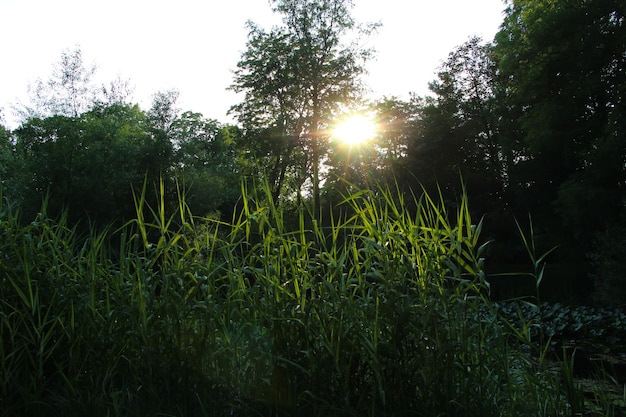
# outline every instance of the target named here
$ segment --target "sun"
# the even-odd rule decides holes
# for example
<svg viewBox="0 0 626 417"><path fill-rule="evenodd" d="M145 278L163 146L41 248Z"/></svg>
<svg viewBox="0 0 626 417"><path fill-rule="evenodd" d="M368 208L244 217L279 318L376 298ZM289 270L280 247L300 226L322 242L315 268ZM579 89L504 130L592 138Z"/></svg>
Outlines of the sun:
<svg viewBox="0 0 626 417"><path fill-rule="evenodd" d="M338 123L336 125L332 131L332 138L349 145L358 145L374 138L377 132L377 127L375 122L371 116L360 113L347 116Z"/></svg>

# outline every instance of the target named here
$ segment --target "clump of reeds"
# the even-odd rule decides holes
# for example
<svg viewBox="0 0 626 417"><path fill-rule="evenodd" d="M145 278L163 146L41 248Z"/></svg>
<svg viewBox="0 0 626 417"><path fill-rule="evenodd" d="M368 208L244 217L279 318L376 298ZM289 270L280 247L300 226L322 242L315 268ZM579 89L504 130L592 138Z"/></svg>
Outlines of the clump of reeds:
<svg viewBox="0 0 626 417"><path fill-rule="evenodd" d="M481 222L472 221L465 195L453 212L427 194L413 200L411 213L397 190L358 191L346 197L336 214L317 219L301 207L293 229L287 228L284 212L272 204L271 194L249 195L244 187L240 208L229 221L193 218L181 195L178 207L166 208L163 188L157 208L145 204L145 191L136 195L137 219L118 230L106 229L79 237L63 218L52 220L42 212L34 221L22 225L16 212L5 204L0 211L0 331L0 415L187 416L273 415L468 416L569 415L570 407L553 373L541 366L520 348L522 336L499 324L488 300L488 284L483 271Z"/></svg>

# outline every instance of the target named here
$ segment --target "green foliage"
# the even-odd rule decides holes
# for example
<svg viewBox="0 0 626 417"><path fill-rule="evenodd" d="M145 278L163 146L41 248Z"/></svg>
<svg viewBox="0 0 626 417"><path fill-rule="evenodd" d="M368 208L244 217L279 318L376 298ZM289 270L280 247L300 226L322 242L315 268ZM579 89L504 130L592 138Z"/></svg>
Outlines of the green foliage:
<svg viewBox="0 0 626 417"><path fill-rule="evenodd" d="M618 416L625 411L623 387L623 376L626 369L626 340L623 334L623 329L626 318L625 310L618 308L602 308L586 306L570 306L557 303L546 303L536 304L515 300L494 304L499 324L514 329L522 336L523 348L529 350L540 349L541 359L548 362L558 362L565 396L574 414L585 415Z"/></svg>
<svg viewBox="0 0 626 417"><path fill-rule="evenodd" d="M620 308L606 308L586 306L570 306L557 303L542 303L538 306L534 304L512 301L497 304L499 315L520 328L523 324L519 317L541 325L532 328L532 340L537 340L539 327L543 329L547 337L551 338L552 347L560 346L567 341L572 341L600 343L615 351L623 350L626 342L622 331L626 321L626 313Z"/></svg>
<svg viewBox="0 0 626 417"><path fill-rule="evenodd" d="M261 140L263 157L268 158L268 173L275 196L282 192L287 174L296 173L295 182L298 192L307 178L312 180L315 212L319 212L320 182L319 164L326 153L328 140L325 130L330 124L339 107L352 103L361 93L360 77L365 71L364 64L372 52L356 44L348 44L343 40L350 35L371 32L374 27L357 29L351 14L352 2L344 0L286 1L271 1L275 11L283 16L283 25L268 32L250 22L247 47L238 63L231 89L245 94L244 101L230 110L236 114L250 141Z"/></svg>
<svg viewBox="0 0 626 417"><path fill-rule="evenodd" d="M97 108L76 118L54 116L44 119L31 119L16 130L16 147L24 166L22 189L23 205L27 215L31 215L46 194L50 194L48 209L52 216L58 216L64 207L68 207L71 223L88 218L101 225L114 220L133 218L131 188L140 188L146 178L150 182L158 181L162 169L169 167L170 161L163 161L164 153L162 143L147 131L146 116L137 106L112 105L108 107Z"/></svg>
<svg viewBox="0 0 626 417"><path fill-rule="evenodd" d="M15 149L10 130L5 127L2 123L3 121L1 109L0 110L0 184L5 194L10 194L13 198L14 185L10 180L13 176L13 172L17 170L19 166L18 160L15 154Z"/></svg>
<svg viewBox="0 0 626 417"><path fill-rule="evenodd" d="M525 195L532 195L536 207L551 207L540 211L548 220L561 225L579 241L590 244L597 229L616 221L622 210L623 202L624 154L624 130L621 115L624 111L624 96L625 74L620 70L625 64L624 20L624 4L612 0L592 1L510 1L500 33L496 37L495 53L501 77L502 100L517 112L514 116L518 127L518 136L531 156L518 162L523 168Z"/></svg>
<svg viewBox="0 0 626 417"><path fill-rule="evenodd" d="M616 1L509 1L503 25L493 45L473 38L453 51L430 87L436 97L403 102L388 98L374 105L383 128L377 145L357 151L328 146L324 130L339 107L347 105L360 93L359 77L371 52L341 42L356 26L349 13L352 1L271 1L285 24L268 32L250 23L249 42L235 73L233 89L247 95L234 109L242 128L222 125L190 111L179 116L175 92L158 93L149 112L123 104L125 93L113 84L107 96L92 100L91 70L83 65L80 50L65 55L48 85L40 82L30 116L14 133L0 127L0 173L5 199L0 204L0 415L381 415L617 415L596 388L590 401L576 375L583 349L571 350L571 339L589 339L607 349L623 349L623 312L541 303L538 295L550 272L535 246L562 246L555 256L583 274L584 253L591 253L597 303L623 304L622 242L624 165L624 7ZM492 218L531 211L536 222L528 235L517 225L532 264L533 302L490 303L484 269L483 222L471 221L469 199L473 210ZM331 170L325 186L330 212L319 211L319 162L329 151ZM508 239L517 232L513 226L491 231L508 260L520 261ZM312 179L314 210L306 212L301 191ZM400 177L397 190L372 186ZM87 217L99 226L91 229L74 225ZM241 198L230 222L220 218ZM113 219L130 220L122 226L102 227ZM458 189L459 170L469 187ZM407 198L401 193L412 189L420 198ZM35 212L47 192L45 208ZM293 214L284 210L288 198Z"/></svg>
<svg viewBox="0 0 626 417"><path fill-rule="evenodd" d="M407 202L387 190L355 192L344 199L352 214L329 218L325 228L301 210L298 228L287 228L283 211L275 207L268 187L263 195L245 195L231 222L192 218L182 195L178 208L168 213L163 182L155 205L147 205L146 189L135 197L137 219L120 229L80 236L67 225L65 216L53 221L44 211L33 221L22 226L15 211L3 204L0 211L0 300L1 352L0 415L177 415L181 416L272 415L443 415L458 416L569 415L568 405L556 376L519 349L516 335L497 323L494 307L487 301L480 235L482 224L472 222L465 197L454 214L426 194L412 203L419 209L412 214L403 209Z"/></svg>
<svg viewBox="0 0 626 417"><path fill-rule="evenodd" d="M497 66L493 58L493 45L475 36L453 50L439 69L437 80L430 83L430 90L436 95L418 102L415 133L407 148L407 167L418 182L424 184L431 190L442 189L447 198L453 198L458 193L458 177L461 172L467 185L476 210L482 213L496 210L501 205L508 175L507 171L512 162L502 143L502 137L499 133L500 118L497 109L496 92L498 87L496 82Z"/></svg>
<svg viewBox="0 0 626 417"><path fill-rule="evenodd" d="M512 253L510 242L516 231L512 218L532 213L541 245L564 247L558 254L558 263L569 266L573 274L572 296L590 303L591 283L586 272L604 262L588 262L589 255L597 259L598 234L623 223L625 159L624 134L624 73L626 44L624 36L625 12L623 4L615 0L585 1L537 1L516 0L508 2L501 28L492 44L473 38L451 51L430 87L435 96L418 101L413 113L414 127L407 144L406 153L394 174L402 181L402 186L416 189L419 182L431 190L441 188L445 197L451 200L459 193L457 179L460 171L466 183L473 210L486 216L497 244L498 263L518 263L524 252ZM607 266L612 255L607 255Z"/></svg>
<svg viewBox="0 0 626 417"><path fill-rule="evenodd" d="M173 174L179 183L184 185L186 201L192 212L206 214L220 210L227 212L231 211L240 195L240 170L237 146L239 139L238 131L231 126L224 126L214 120L205 119L200 113L185 112L173 122L170 131L170 136L175 148Z"/></svg>
<svg viewBox="0 0 626 417"><path fill-rule="evenodd" d="M625 227L621 224L616 224L611 227L600 231L596 235L594 241L594 248L590 254L590 260L594 267L591 277L593 279L594 287L593 301L599 306L612 306L614 307L626 305L626 264L622 255L626 252L626 241L624 238Z"/></svg>

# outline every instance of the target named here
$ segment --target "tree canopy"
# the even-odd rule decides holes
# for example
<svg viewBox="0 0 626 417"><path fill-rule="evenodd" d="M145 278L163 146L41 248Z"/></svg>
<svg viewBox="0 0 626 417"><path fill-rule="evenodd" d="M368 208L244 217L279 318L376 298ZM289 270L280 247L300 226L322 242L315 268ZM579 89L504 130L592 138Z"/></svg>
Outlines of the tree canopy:
<svg viewBox="0 0 626 417"><path fill-rule="evenodd" d="M279 0L271 2L275 11L283 16L283 26L277 27L268 32L250 22L247 48L237 66L232 90L245 93L244 102L231 108L248 134L257 138L262 131L267 141L283 142L273 147L278 151L275 155L276 161L269 163L272 170L269 174L275 190L282 190L287 170L306 173L306 178L297 178L296 185L301 187L303 180L311 178L315 211L319 211L320 162L327 149L327 136L324 132L341 106L346 106L358 98L363 89L359 78L365 71L365 63L373 52L354 43L346 43L345 37L358 29L350 13L353 3L343 0ZM360 33L371 31L374 27L369 27Z"/></svg>
<svg viewBox="0 0 626 417"><path fill-rule="evenodd" d="M515 108L522 143L530 156L524 163L532 180L527 182L540 203L552 207L563 223L581 231L591 225L595 228L602 223L614 221L623 204L625 148L624 125L624 94L626 82L626 36L624 28L624 5L618 1L575 2L515 1L509 4L502 28L496 38L497 44L495 51L507 102Z"/></svg>
<svg viewBox="0 0 626 417"><path fill-rule="evenodd" d="M46 80L38 79L34 84L29 86L29 104L21 103L15 107L22 120L34 117L43 118L54 115L60 115L70 117L77 117L97 105L128 104L132 95L132 88L129 81L118 78L107 84L98 85L92 80L97 70L95 64L88 65L84 62L82 50L78 46L73 50L66 49L62 52L59 61L54 65L50 77Z"/></svg>

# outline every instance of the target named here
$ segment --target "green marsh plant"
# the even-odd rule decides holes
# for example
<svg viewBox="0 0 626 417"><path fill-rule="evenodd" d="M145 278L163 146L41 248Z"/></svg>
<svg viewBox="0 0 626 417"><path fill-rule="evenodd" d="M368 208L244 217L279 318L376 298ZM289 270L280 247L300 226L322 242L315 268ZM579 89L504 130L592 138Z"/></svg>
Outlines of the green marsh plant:
<svg viewBox="0 0 626 417"><path fill-rule="evenodd" d="M441 200L427 195L404 197L395 189L360 190L346 196L334 213L315 220L303 205L291 220L272 201L270 189L250 195L243 185L240 206L229 221L192 216L181 194L178 207L166 207L162 185L155 207L147 204L145 189L134 194L137 218L118 230L106 229L80 237L62 218L50 220L43 211L35 220L24 225L6 203L0 211L0 262L1 276L0 415L189 416L352 416L464 416L571 415L562 389L552 375L537 369L511 337L511 328L501 325L489 298L489 285L483 272L485 247L480 236L482 222L471 219L467 197L461 196L456 207L446 207Z"/></svg>

